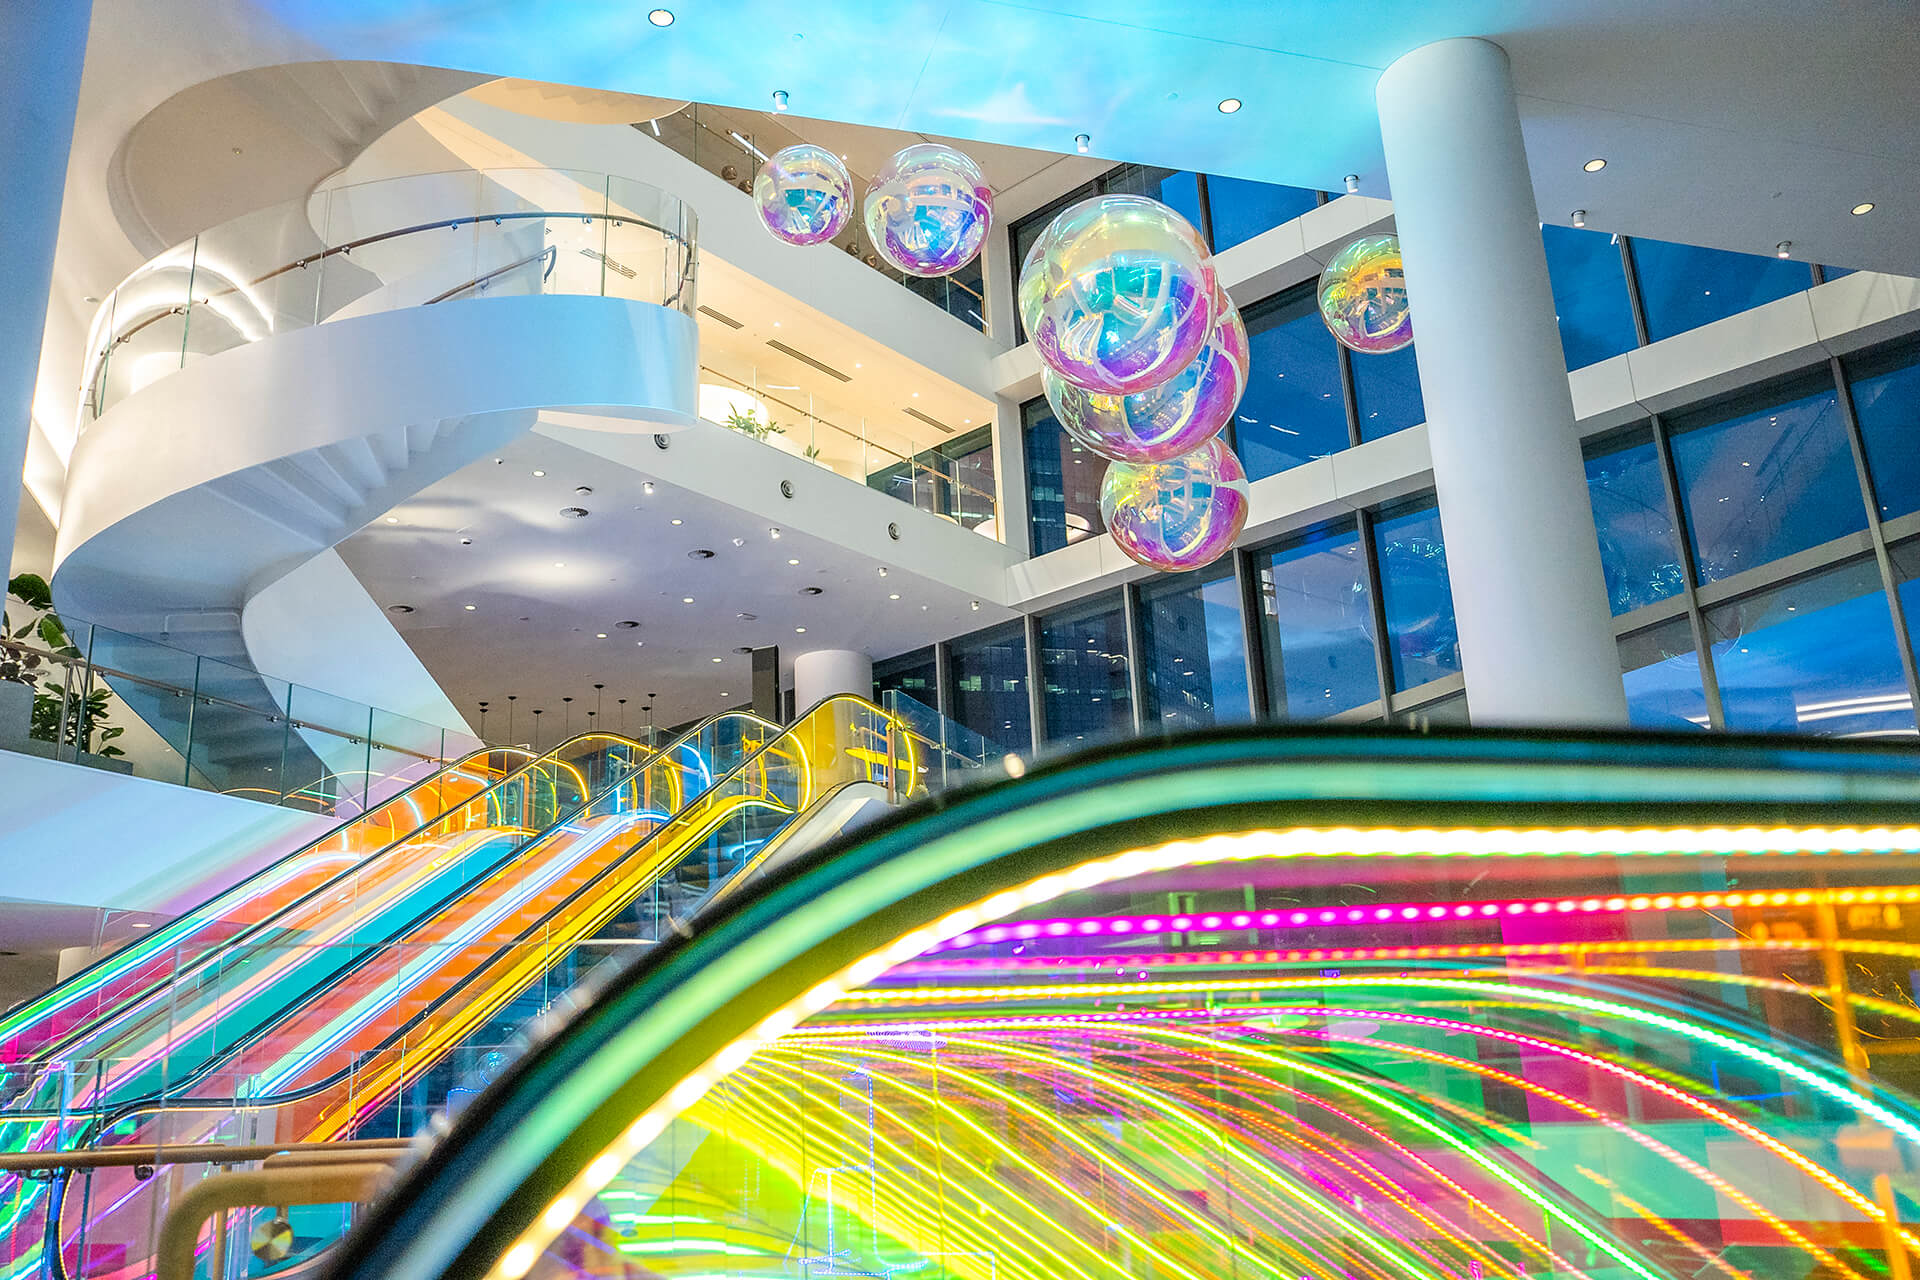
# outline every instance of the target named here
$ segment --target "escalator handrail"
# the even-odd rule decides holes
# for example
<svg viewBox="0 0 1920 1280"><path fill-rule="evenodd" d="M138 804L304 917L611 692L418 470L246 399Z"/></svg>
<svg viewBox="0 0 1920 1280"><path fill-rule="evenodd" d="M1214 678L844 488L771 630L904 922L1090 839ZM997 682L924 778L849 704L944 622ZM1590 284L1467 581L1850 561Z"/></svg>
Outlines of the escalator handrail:
<svg viewBox="0 0 1920 1280"><path fill-rule="evenodd" d="M309 854L357 824L373 820L376 815L406 801L416 791L493 752L523 752L521 747L483 747L443 766L386 799L376 806L329 828L325 833L242 878L204 903L198 904L148 937L90 962L44 993L0 1017L0 1040L16 1033L24 1027L9 1027L15 1020L27 1018L38 1005L92 974L96 969L111 962L124 963L141 955L164 949L190 916L219 900L236 893L287 864L290 860ZM40 1016L58 1011L50 1008Z"/></svg>

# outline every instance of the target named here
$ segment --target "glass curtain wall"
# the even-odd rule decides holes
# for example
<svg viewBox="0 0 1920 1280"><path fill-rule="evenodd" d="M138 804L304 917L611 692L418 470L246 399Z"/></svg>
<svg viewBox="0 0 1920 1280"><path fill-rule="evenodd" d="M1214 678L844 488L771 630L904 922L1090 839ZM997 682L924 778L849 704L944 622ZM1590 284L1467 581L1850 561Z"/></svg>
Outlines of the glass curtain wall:
<svg viewBox="0 0 1920 1280"><path fill-rule="evenodd" d="M1378 631L1373 587L1356 520L1343 520L1252 555L1260 599L1260 646L1273 719L1321 720L1380 700L1382 692L1375 640Z"/></svg>
<svg viewBox="0 0 1920 1280"><path fill-rule="evenodd" d="M1018 751L1032 742L1027 645L1023 628L1017 621L953 641L948 647L950 706L945 713L952 719L998 745Z"/></svg>
<svg viewBox="0 0 1920 1280"><path fill-rule="evenodd" d="M1042 615L1038 623L1039 651L1037 658L1042 697L1043 743L1073 745L1127 737L1135 731L1124 605L1119 592L1110 592L1063 611Z"/></svg>
<svg viewBox="0 0 1920 1280"><path fill-rule="evenodd" d="M1140 587L1141 645L1139 654L1143 688L1143 725L1175 729L1245 721L1253 718L1240 587L1231 558L1209 569L1150 582Z"/></svg>

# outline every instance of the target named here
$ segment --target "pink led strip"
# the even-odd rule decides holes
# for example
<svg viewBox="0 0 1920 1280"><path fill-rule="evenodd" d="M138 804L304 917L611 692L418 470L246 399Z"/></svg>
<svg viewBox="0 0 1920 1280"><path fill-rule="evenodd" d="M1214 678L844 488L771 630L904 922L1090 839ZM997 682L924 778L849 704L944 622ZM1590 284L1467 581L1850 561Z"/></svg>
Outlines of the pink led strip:
<svg viewBox="0 0 1920 1280"><path fill-rule="evenodd" d="M982 944L1078 937L1151 935L1160 933L1258 928L1296 928L1452 921L1550 915L1605 915L1649 911L1807 906L1920 903L1920 885L1836 890L1737 891L1656 895L1560 897L1449 904L1414 903L1250 910L1197 913L1057 918L995 925L960 933L934 950L954 950Z"/></svg>

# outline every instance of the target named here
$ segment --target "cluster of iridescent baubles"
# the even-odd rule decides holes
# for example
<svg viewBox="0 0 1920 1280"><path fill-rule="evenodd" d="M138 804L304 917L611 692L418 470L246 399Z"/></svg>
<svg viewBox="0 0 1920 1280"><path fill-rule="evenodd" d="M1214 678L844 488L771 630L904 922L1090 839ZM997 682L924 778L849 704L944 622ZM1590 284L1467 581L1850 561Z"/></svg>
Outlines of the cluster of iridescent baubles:
<svg viewBox="0 0 1920 1280"><path fill-rule="evenodd" d="M920 142L897 151L872 178L863 203L864 226L876 252L901 272L918 277L936 277L957 271L978 253L992 224L991 193L978 166L961 152L941 144ZM786 243L805 246L829 241L845 228L853 210L852 180L840 158L826 148L804 143L783 148L765 161L755 179L754 196L762 221L772 235Z"/></svg>
<svg viewBox="0 0 1920 1280"><path fill-rule="evenodd" d="M1363 237L1345 246L1327 263L1318 285L1318 303L1323 320L1336 339L1352 351L1364 354L1386 354L1406 348L1414 339L1399 241L1395 235Z"/></svg>
<svg viewBox="0 0 1920 1280"><path fill-rule="evenodd" d="M1101 510L1108 532L1128 558L1165 572L1206 566L1228 550L1244 526L1248 509L1248 481L1238 459L1219 437L1246 388L1249 360L1247 338L1237 310L1218 283L1210 252L1196 230L1177 211L1144 196L1108 195L1082 201L1059 214L1033 245L1022 267L1018 294L1022 320L1042 362L1043 389L1061 427L1080 445L1110 460L1101 492Z"/></svg>

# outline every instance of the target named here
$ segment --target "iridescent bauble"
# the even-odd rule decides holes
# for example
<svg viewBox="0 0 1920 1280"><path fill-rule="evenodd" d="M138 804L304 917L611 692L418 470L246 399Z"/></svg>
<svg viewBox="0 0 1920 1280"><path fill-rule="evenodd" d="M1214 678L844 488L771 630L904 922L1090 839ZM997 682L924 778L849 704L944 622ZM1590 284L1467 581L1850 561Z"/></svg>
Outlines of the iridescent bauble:
<svg viewBox="0 0 1920 1280"><path fill-rule="evenodd" d="M803 247L828 241L845 228L853 210L852 178L838 156L824 147L803 143L783 148L766 160L755 177L752 194L764 225L779 240Z"/></svg>
<svg viewBox="0 0 1920 1280"><path fill-rule="evenodd" d="M1222 299L1212 338L1192 363L1170 380L1157 387L1123 397L1088 391L1063 379L1048 366L1042 366L1042 386L1057 420L1069 436L1101 456L1129 463L1157 463L1189 452L1222 431L1245 390L1250 357L1246 331L1236 308Z"/></svg>
<svg viewBox="0 0 1920 1280"><path fill-rule="evenodd" d="M1249 505L1248 483L1240 461L1222 440L1213 437L1188 454L1164 462L1141 464L1111 462L1101 487L1101 512L1109 532L1123 553L1136 562L1169 573L1208 565L1229 550L1245 524Z"/></svg>
<svg viewBox="0 0 1920 1280"><path fill-rule="evenodd" d="M954 272L976 256L992 223L991 193L979 168L969 157L946 145L920 142L897 151L875 174L864 200L864 227L881 257L903 272L920 277L936 277Z"/></svg>
<svg viewBox="0 0 1920 1280"><path fill-rule="evenodd" d="M1389 235L1357 239L1334 256L1320 277L1318 296L1321 317L1339 342L1353 351L1366 354L1385 354L1400 350L1413 342L1413 329L1398 237Z"/></svg>
<svg viewBox="0 0 1920 1280"><path fill-rule="evenodd" d="M1209 251L1193 227L1176 211L1154 199L1132 195L1105 195L1080 202L1058 215L1031 248L1022 267L1018 295L1022 321L1042 361L1067 381L1091 391L1127 396L1167 383L1195 360L1213 330L1214 277Z"/></svg>

